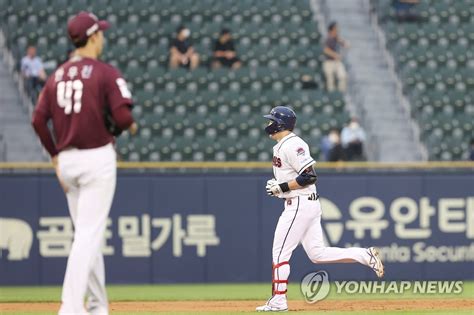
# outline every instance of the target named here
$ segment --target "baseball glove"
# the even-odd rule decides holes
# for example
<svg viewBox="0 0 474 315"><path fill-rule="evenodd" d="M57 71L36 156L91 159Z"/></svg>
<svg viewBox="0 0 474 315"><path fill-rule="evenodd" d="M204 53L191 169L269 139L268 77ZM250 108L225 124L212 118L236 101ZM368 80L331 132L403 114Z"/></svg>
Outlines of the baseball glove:
<svg viewBox="0 0 474 315"><path fill-rule="evenodd" d="M110 110L109 106L105 106L104 115L104 121L106 128L110 134L111 134L116 137L120 136L123 131L123 130L118 127L115 121L112 116L111 110Z"/></svg>

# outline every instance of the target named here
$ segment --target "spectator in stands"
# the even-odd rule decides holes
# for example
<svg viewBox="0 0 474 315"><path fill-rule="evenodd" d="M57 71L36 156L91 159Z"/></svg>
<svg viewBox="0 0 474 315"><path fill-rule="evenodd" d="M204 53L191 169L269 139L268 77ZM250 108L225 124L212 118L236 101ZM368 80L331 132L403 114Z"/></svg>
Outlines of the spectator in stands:
<svg viewBox="0 0 474 315"><path fill-rule="evenodd" d="M469 159L472 161L474 161L474 138L472 138L470 142L470 146Z"/></svg>
<svg viewBox="0 0 474 315"><path fill-rule="evenodd" d="M27 49L26 56L23 57L21 61L21 72L24 79L25 84L27 92L31 97L34 103L36 99L44 84L47 78L41 58L36 55L36 47L31 45Z"/></svg>
<svg viewBox="0 0 474 315"><path fill-rule="evenodd" d="M341 144L339 135L338 133L336 140L337 141L331 150L330 149L329 159L328 161L332 162L347 161L347 157L346 153Z"/></svg>
<svg viewBox="0 0 474 315"><path fill-rule="evenodd" d="M229 29L222 29L219 37L216 41L214 45L213 54L213 59L212 66L214 69L218 68L222 66L234 69L240 68L241 64L240 60L237 56L234 43Z"/></svg>
<svg viewBox="0 0 474 315"><path fill-rule="evenodd" d="M357 118L353 117L350 121L348 125L344 127L342 131L341 136L342 145L346 153L348 160L363 160L364 158L363 146L366 139L365 133L363 129L360 125Z"/></svg>
<svg viewBox="0 0 474 315"><path fill-rule="evenodd" d="M184 67L189 68L192 70L198 67L199 63L199 55L195 52L193 47L189 39L190 34L190 30L184 26L180 26L177 30L176 38L171 42L170 49L170 57L169 62L170 68Z"/></svg>
<svg viewBox="0 0 474 315"><path fill-rule="evenodd" d="M419 19L419 15L416 11L416 6L418 5L419 1L420 0L394 0L393 3L394 8L395 8L397 20L400 22L404 21L411 22L417 21Z"/></svg>
<svg viewBox="0 0 474 315"><path fill-rule="evenodd" d="M339 131L334 128L330 130L329 134L328 134L322 138L321 145L321 151L325 160L328 161L329 159L330 150L331 150L335 143L335 136L339 136Z"/></svg>
<svg viewBox="0 0 474 315"><path fill-rule="evenodd" d="M321 148L322 153L323 151L324 159L327 161L342 161L347 160L345 152L341 144L340 137L340 132L336 127L330 130L329 134L322 139Z"/></svg>
<svg viewBox="0 0 474 315"><path fill-rule="evenodd" d="M323 64L323 70L326 78L327 86L328 91L335 91L335 79L337 76L338 84L338 90L342 92L346 91L346 86L347 74L342 59L340 51L341 51L341 47L348 48L349 44L338 36L338 27L336 22L330 22L328 29L328 36L325 42L324 53L326 59Z"/></svg>
<svg viewBox="0 0 474 315"><path fill-rule="evenodd" d="M304 90L320 89L319 88L319 84L315 81L313 76L307 74L303 74L300 79L301 84L301 88Z"/></svg>

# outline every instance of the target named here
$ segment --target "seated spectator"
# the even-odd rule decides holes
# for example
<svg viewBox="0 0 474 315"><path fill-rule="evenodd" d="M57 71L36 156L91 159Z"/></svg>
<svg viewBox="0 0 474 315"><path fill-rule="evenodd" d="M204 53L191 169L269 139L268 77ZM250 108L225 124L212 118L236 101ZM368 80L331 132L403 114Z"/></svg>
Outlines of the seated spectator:
<svg viewBox="0 0 474 315"><path fill-rule="evenodd" d="M42 61L40 57L36 56L36 46L28 46L26 54L21 61L21 72L24 79L25 85L27 92L31 97L34 103L36 99L44 84L47 78Z"/></svg>
<svg viewBox="0 0 474 315"><path fill-rule="evenodd" d="M214 69L222 66L227 67L234 69L240 68L241 64L240 60L237 56L234 44L230 30L223 28L218 39L215 43L213 53L214 60L213 61L212 66Z"/></svg>
<svg viewBox="0 0 474 315"><path fill-rule="evenodd" d="M469 156L469 160L474 161L474 138L472 138L470 142L470 149Z"/></svg>
<svg viewBox="0 0 474 315"><path fill-rule="evenodd" d="M329 161L329 158L330 152L336 142L336 137L338 137L339 133L338 129L334 128L330 130L330 131L327 135L322 138L321 143L321 152L325 161Z"/></svg>
<svg viewBox="0 0 474 315"><path fill-rule="evenodd" d="M177 30L177 34L175 39L171 42L170 49L170 57L169 62L170 68L186 67L192 70L198 67L199 63L199 55L195 52L193 47L191 43L188 39L190 35L190 30L184 26L180 26Z"/></svg>
<svg viewBox="0 0 474 315"><path fill-rule="evenodd" d="M341 51L341 47L348 48L348 43L339 37L338 32L338 27L336 22L331 22L328 28L328 36L325 42L324 53L326 59L323 63L323 70L326 78L327 86L328 91L335 91L335 79L337 76L338 84L338 90L342 92L346 91L346 86L347 74L342 59L340 52Z"/></svg>
<svg viewBox="0 0 474 315"><path fill-rule="evenodd" d="M364 158L363 146L366 139L365 133L363 129L358 122L357 118L353 117L347 126L344 127L341 134L341 139L342 145L346 153L348 160L363 160Z"/></svg>
<svg viewBox="0 0 474 315"><path fill-rule="evenodd" d="M393 3L394 8L395 8L397 20L400 22L406 21L409 22L414 22L418 20L419 18L418 14L416 11L416 6L419 2L419 0L394 0Z"/></svg>
<svg viewBox="0 0 474 315"><path fill-rule="evenodd" d="M340 139L339 131L337 128L333 128L328 135L323 138L322 142L321 151L323 152L325 160L333 162L339 161L343 161L347 160L345 152L341 144Z"/></svg>
<svg viewBox="0 0 474 315"><path fill-rule="evenodd" d="M331 150L329 155L329 159L328 161L332 162L347 161L347 156L340 142L340 138L338 134L337 137L337 141L336 143Z"/></svg>
<svg viewBox="0 0 474 315"><path fill-rule="evenodd" d="M301 88L304 90L308 90L319 89L319 86L317 82L315 81L313 76L307 74L303 74L301 77L300 82L301 80Z"/></svg>

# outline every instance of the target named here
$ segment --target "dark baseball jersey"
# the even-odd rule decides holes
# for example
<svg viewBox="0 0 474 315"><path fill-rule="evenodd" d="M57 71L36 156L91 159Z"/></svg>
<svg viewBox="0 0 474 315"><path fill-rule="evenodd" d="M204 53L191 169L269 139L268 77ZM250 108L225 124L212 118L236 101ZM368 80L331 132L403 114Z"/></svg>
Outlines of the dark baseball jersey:
<svg viewBox="0 0 474 315"><path fill-rule="evenodd" d="M66 148L71 147L79 149L89 149L103 146L113 141L113 136L107 131L104 121L104 112L107 105L113 114L125 107L131 106L132 102L131 94L125 81L118 70L110 65L95 59L76 56L59 67L49 78L39 98L35 111L33 121L37 120L46 121L52 119L55 139L55 150L50 149L41 138L43 143L52 156Z"/></svg>

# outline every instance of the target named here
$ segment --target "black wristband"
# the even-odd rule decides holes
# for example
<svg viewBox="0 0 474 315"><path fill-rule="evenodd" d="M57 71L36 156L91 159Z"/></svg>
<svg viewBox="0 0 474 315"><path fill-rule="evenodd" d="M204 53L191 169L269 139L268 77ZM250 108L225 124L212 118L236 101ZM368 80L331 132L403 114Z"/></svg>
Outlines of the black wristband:
<svg viewBox="0 0 474 315"><path fill-rule="evenodd" d="M290 191L290 189L288 183L284 182L286 183L283 183L279 184L280 188L281 188L282 192L286 192Z"/></svg>

